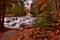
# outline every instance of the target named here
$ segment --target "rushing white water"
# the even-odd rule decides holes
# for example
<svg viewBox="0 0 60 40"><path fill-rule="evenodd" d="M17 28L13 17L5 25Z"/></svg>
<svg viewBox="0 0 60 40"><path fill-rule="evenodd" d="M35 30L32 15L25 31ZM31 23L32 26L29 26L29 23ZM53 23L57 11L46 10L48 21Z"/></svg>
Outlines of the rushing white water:
<svg viewBox="0 0 60 40"><path fill-rule="evenodd" d="M31 17L31 14L30 13L27 15L26 16L22 16L22 17L6 17L4 18L4 26L8 28L21 28L21 27L32 27L32 24L34 22L35 19L35 17ZM31 9L31 5L33 4L33 0L22 0L23 3L25 8L26 8L26 10L28 9L29 10ZM18 0L19 1L19 0ZM19 2L18 3L19 3Z"/></svg>
<svg viewBox="0 0 60 40"><path fill-rule="evenodd" d="M33 5L33 0L22 0L25 8L29 10L30 10L32 3Z"/></svg>
<svg viewBox="0 0 60 40"><path fill-rule="evenodd" d="M5 17L4 20L4 26L8 28L14 28L27 27L32 27L32 23L34 22L35 18L36 17L32 17L25 15L27 16L19 17Z"/></svg>

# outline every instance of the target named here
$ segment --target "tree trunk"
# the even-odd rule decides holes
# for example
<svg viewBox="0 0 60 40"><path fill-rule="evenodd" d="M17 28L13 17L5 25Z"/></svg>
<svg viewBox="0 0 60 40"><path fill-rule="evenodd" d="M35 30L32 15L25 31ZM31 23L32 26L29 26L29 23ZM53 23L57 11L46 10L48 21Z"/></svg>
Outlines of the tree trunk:
<svg viewBox="0 0 60 40"><path fill-rule="evenodd" d="M1 23L0 24L1 25L0 28L0 32L2 32L6 31L6 28L4 26L4 20L6 9L5 11L6 7L6 1L1 1L1 12L0 16L1 14L0 19L1 19L3 20L0 20ZM2 15L2 18L1 17Z"/></svg>

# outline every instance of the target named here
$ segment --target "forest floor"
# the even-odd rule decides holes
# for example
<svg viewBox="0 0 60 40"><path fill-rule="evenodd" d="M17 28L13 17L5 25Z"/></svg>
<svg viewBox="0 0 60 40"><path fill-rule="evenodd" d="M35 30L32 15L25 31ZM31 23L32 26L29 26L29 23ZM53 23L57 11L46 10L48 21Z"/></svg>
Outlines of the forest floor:
<svg viewBox="0 0 60 40"><path fill-rule="evenodd" d="M60 30L58 30L54 31L54 32L50 30L46 30L43 28L27 28L29 29L20 30L22 31L18 30L13 30L1 33L0 34L0 40L60 40Z"/></svg>

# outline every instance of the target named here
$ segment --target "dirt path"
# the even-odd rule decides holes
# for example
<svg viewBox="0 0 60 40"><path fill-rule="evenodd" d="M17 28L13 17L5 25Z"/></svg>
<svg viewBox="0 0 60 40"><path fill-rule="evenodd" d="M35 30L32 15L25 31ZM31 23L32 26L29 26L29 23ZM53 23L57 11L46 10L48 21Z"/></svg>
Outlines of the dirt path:
<svg viewBox="0 0 60 40"><path fill-rule="evenodd" d="M4 32L2 36L1 35L0 40L5 40L7 38L11 38L16 35L17 31L6 31L8 32Z"/></svg>
<svg viewBox="0 0 60 40"><path fill-rule="evenodd" d="M59 33L60 33L59 29L58 31L56 31L56 33L49 30L41 29L38 28L36 29L36 28L29 28L29 29L25 29L21 31L20 30L12 30L12 31L8 31L3 33L3 35L0 37L0 40L60 40L60 34ZM49 35L51 36L51 38L48 38ZM42 33L41 35L37 33ZM43 35L42 35L43 34ZM48 35L48 36L47 36ZM43 38L42 37L43 37Z"/></svg>

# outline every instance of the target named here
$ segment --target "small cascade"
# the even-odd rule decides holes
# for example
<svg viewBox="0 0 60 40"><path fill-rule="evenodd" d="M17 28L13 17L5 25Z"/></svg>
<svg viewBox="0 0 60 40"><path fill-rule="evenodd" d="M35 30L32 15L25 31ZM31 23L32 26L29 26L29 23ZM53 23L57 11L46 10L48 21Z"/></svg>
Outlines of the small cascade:
<svg viewBox="0 0 60 40"><path fill-rule="evenodd" d="M28 15L32 14L30 12L32 3L33 5L34 0L22 0L23 3L26 11L29 11L25 13Z"/></svg>
<svg viewBox="0 0 60 40"><path fill-rule="evenodd" d="M34 25L32 25L36 18L34 16L33 18L30 12L31 8L32 3L33 5L33 0L21 0L23 3L26 11L26 15L21 17L5 17L4 20L4 26L7 28L15 28L15 29L23 27L22 28L28 27L32 27ZM28 9L28 13L27 11Z"/></svg>
<svg viewBox="0 0 60 40"><path fill-rule="evenodd" d="M32 27L34 25L32 25L35 19L35 17L31 17L27 15L26 16L18 17L5 17L4 20L4 26L7 28L15 28L15 29L23 27L22 28L28 27Z"/></svg>

